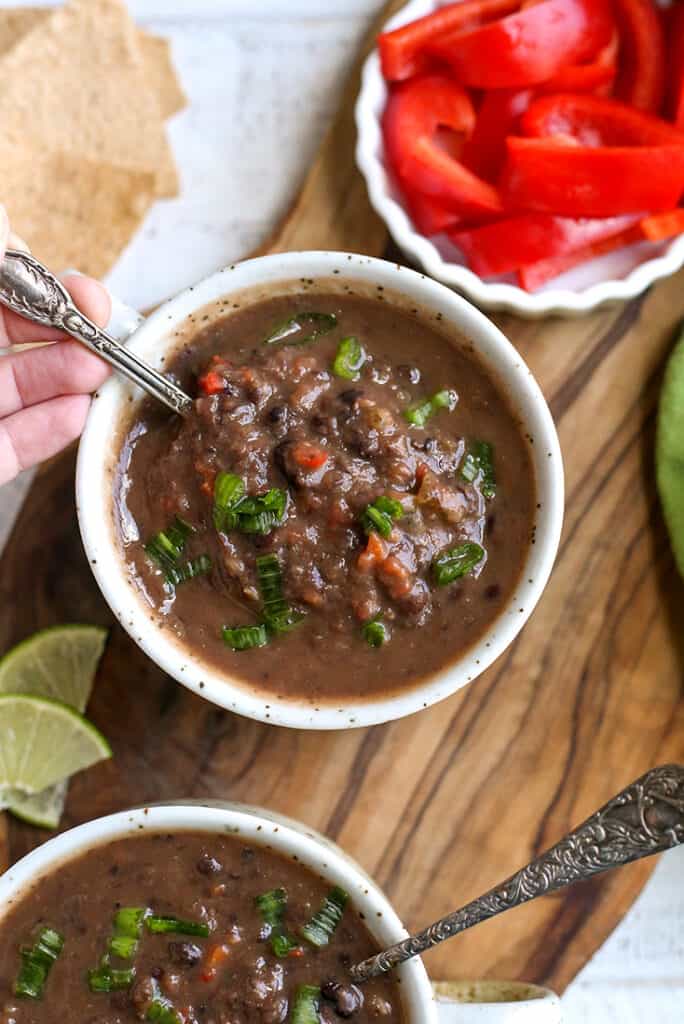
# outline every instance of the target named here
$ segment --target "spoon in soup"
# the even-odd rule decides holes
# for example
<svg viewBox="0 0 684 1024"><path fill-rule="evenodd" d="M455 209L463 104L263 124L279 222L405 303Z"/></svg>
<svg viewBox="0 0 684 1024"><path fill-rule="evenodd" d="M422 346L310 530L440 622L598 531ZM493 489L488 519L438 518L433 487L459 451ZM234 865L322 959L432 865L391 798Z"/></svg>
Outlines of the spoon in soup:
<svg viewBox="0 0 684 1024"><path fill-rule="evenodd" d="M7 249L0 265L0 303L30 321L62 330L94 352L150 395L180 415L187 415L193 407L192 399L180 388L155 370L88 319L75 305L64 285L42 264L28 253Z"/></svg>
<svg viewBox="0 0 684 1024"><path fill-rule="evenodd" d="M618 866L659 853L684 842L684 766L667 765L653 769L625 789L583 823L515 874L483 895L417 933L350 968L352 982L360 984L380 974L483 921L537 898Z"/></svg>

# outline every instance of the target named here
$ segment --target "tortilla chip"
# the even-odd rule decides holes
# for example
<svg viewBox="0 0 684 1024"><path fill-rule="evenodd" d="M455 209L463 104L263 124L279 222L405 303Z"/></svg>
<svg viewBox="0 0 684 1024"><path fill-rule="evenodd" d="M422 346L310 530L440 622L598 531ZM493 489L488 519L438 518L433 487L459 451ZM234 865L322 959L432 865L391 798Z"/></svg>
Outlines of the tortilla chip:
<svg viewBox="0 0 684 1024"><path fill-rule="evenodd" d="M112 267L138 227L154 199L155 174L87 160L73 154L48 151L0 139L0 165L2 169L2 196L14 231L25 239L35 256L57 273L70 266L96 277L101 277Z"/></svg>
<svg viewBox="0 0 684 1024"><path fill-rule="evenodd" d="M21 145L28 131L49 151L59 151L135 171L152 172L156 177L156 194L167 196L178 194L178 180L172 153L165 137L159 102L148 86L137 31L121 0L73 0L44 17L0 59L0 80L4 83L0 98L0 124L5 135Z"/></svg>
<svg viewBox="0 0 684 1024"><path fill-rule="evenodd" d="M138 29L138 41L145 66L145 74L150 86L156 92L162 116L166 119L183 109L187 102L174 68L168 40ZM0 8L0 57L10 49L25 35L52 14L51 8L26 7L24 8Z"/></svg>

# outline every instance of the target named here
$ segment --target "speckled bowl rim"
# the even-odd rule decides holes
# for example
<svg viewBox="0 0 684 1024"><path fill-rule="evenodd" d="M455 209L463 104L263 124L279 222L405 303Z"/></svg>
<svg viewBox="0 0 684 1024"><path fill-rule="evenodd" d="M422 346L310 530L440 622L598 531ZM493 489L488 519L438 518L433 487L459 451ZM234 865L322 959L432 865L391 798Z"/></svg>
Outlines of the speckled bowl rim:
<svg viewBox="0 0 684 1024"><path fill-rule="evenodd" d="M354 860L333 842L307 826L288 817L260 808L232 802L190 800L165 803L124 811L98 818L57 835L21 859L0 877L0 930L3 916L9 912L14 904L22 899L36 882L75 858L113 841L148 834L192 832L238 835L250 843L271 849L290 858L296 856L299 863L348 891L356 909L364 915L364 922L376 941L383 946L402 940L408 935L398 916L382 891ZM396 976L401 988L402 1003L410 1020L422 1024L436 1024L435 1000L422 959L416 958L397 969Z"/></svg>
<svg viewBox="0 0 684 1024"><path fill-rule="evenodd" d="M526 433L535 438L531 448L538 489L537 531L518 587L490 629L460 659L417 686L381 699L315 707L304 701L265 695L218 673L166 631L152 623L124 568L111 523L111 445L124 410L138 392L121 377L112 376L95 396L79 448L76 479L76 495L79 524L87 558L104 597L122 626L157 665L187 688L223 708L266 723L302 729L340 729L369 726L400 718L431 706L456 692L483 672L514 640L541 597L557 552L562 524L564 488L562 458L555 426L541 390L516 349L486 317L456 293L421 274L397 264L360 255L329 252L303 252L264 256L226 267L165 303L145 321L130 341L130 348L157 367L174 333L192 313L236 291L301 279L328 279L337 274L366 288L381 286L402 295L457 327L473 344L480 357L505 387Z"/></svg>
<svg viewBox="0 0 684 1024"><path fill-rule="evenodd" d="M607 304L627 301L640 294L656 281L675 273L684 265L684 234L678 236L665 246L661 255L646 259L621 279L606 279L576 291L567 288L553 287L531 294L512 284L485 281L463 265L445 260L433 242L416 230L407 211L395 196L384 162L381 120L387 97L387 87L381 72L378 53L374 50L364 64L355 112L357 132L356 163L366 182L371 204L385 223L394 240L406 255L434 278L462 292L480 308L510 312L530 319L551 315L576 316L585 314ZM386 28L394 28L427 14L444 4L429 0L412 0L387 22Z"/></svg>

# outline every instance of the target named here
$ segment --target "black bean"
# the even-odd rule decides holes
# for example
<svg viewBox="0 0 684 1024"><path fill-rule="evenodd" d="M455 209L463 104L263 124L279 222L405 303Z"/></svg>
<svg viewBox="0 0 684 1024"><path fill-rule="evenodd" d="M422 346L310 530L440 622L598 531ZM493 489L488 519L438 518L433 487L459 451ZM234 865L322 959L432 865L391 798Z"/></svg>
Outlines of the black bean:
<svg viewBox="0 0 684 1024"><path fill-rule="evenodd" d="M203 853L196 865L198 871L203 874L206 875L216 874L222 870L222 866L220 862L208 853Z"/></svg>
<svg viewBox="0 0 684 1024"><path fill-rule="evenodd" d="M172 963L180 965L191 966L198 963L202 958L202 950L197 944L190 942L170 942L168 945L168 951L169 957Z"/></svg>
<svg viewBox="0 0 684 1024"><path fill-rule="evenodd" d="M416 366L407 364L401 364L396 367L396 371L400 379L408 381L409 383L416 384L420 382L421 376L420 370Z"/></svg>
<svg viewBox="0 0 684 1024"><path fill-rule="evenodd" d="M333 1003L337 1015L344 1018L349 1018L363 1007L364 998L361 990L352 984L344 984L332 979L323 984L321 991L322 996L327 1000Z"/></svg>
<svg viewBox="0 0 684 1024"><path fill-rule="evenodd" d="M253 848L247 847L243 847L240 854L242 862L248 862L253 860L255 856L255 852Z"/></svg>
<svg viewBox="0 0 684 1024"><path fill-rule="evenodd" d="M351 388L340 393L338 397L344 404L352 405L362 397L364 393L363 389L355 388Z"/></svg>
<svg viewBox="0 0 684 1024"><path fill-rule="evenodd" d="M283 405L273 405L267 414L268 420L272 423L279 423L283 421L287 418L287 407Z"/></svg>
<svg viewBox="0 0 684 1024"><path fill-rule="evenodd" d="M501 589L500 585L495 583L489 585L485 588L484 593L485 598L489 600L493 600L497 599L500 595Z"/></svg>

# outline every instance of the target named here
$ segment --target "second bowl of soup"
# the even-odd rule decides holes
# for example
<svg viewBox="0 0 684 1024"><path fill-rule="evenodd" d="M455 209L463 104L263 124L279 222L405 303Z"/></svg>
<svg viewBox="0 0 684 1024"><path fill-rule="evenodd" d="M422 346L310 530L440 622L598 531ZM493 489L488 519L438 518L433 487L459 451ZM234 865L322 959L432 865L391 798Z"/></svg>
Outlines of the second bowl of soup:
<svg viewBox="0 0 684 1024"><path fill-rule="evenodd" d="M223 706L277 724L318 728L364 725L408 714L443 698L480 673L515 636L542 593L557 548L564 495L558 441L546 404L526 365L497 329L462 299L412 271L368 258L307 252L253 260L219 273L160 309L136 334L134 350L173 376L196 399L189 417L173 416L117 378L110 380L94 403L79 455L78 498L83 539L101 589L125 627L166 672ZM103 460L106 438L114 438L114 450Z"/></svg>

